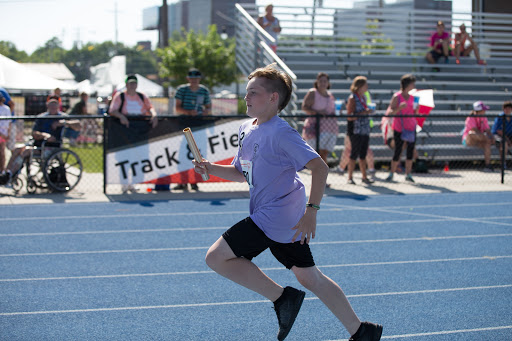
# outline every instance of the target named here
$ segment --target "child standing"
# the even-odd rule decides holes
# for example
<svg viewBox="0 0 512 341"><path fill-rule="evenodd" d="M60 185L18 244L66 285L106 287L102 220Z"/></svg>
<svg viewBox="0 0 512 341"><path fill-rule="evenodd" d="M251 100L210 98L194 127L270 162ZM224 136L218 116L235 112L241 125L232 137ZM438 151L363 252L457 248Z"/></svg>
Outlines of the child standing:
<svg viewBox="0 0 512 341"><path fill-rule="evenodd" d="M278 340L284 340L290 331L304 299L305 292L291 287L281 287L260 270L251 260L268 248L277 260L294 273L300 283L319 297L342 323L350 334L352 341L380 341L382 326L367 322L361 323L340 287L316 267L308 243L316 234L316 216L325 189L328 167L316 152L301 138L299 134L277 115L288 104L291 94L291 78L270 65L256 70L250 75L246 93L247 115L253 119L242 124L239 130L239 150L231 165L212 164L206 160L200 163L193 162L197 173L208 173L228 180L248 183L250 190L250 216L228 229L209 249L206 256L207 265L221 275L267 298L274 303L279 325ZM307 167L312 173L312 185L308 203L304 185L296 172Z"/></svg>

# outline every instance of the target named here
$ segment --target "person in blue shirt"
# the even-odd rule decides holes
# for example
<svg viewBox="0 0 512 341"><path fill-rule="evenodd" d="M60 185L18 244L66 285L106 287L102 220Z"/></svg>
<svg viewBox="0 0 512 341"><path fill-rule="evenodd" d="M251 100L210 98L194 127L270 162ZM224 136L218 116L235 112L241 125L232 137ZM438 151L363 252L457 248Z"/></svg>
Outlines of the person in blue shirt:
<svg viewBox="0 0 512 341"><path fill-rule="evenodd" d="M495 135L497 141L502 140L500 139L505 138L505 152L506 154L512 145L512 101L506 101L503 105L503 112L497 117L496 117L491 131L493 135ZM500 153L501 151L502 143L499 143L500 149ZM505 122L505 128L503 127Z"/></svg>
<svg viewBox="0 0 512 341"><path fill-rule="evenodd" d="M4 88L0 87L0 93L5 100L4 103L6 105L10 108L11 112L12 113L14 114L15 103L14 102L7 91Z"/></svg>

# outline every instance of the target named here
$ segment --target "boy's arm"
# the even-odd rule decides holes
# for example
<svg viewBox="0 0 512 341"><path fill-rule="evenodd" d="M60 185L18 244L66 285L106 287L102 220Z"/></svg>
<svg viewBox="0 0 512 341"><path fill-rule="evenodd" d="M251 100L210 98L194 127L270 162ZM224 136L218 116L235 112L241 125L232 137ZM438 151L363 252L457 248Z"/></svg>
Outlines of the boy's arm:
<svg viewBox="0 0 512 341"><path fill-rule="evenodd" d="M309 203L319 207L325 190L327 176L329 169L323 160L319 157L310 161L306 164L306 168L310 169L312 174L312 183L309 198ZM295 242L296 238L302 233L301 238L301 244L305 242L309 243L310 239L315 238L316 226L316 215L318 210L313 207L306 207L304 216L300 220L298 224L294 228L296 231L291 242Z"/></svg>
<svg viewBox="0 0 512 341"><path fill-rule="evenodd" d="M201 174L207 173L221 178L227 180L237 182L243 182L246 180L243 174L238 171L235 166L231 165L225 165L213 164L203 158L203 162L199 163L198 164L195 160L191 160L194 165L194 169L196 173Z"/></svg>

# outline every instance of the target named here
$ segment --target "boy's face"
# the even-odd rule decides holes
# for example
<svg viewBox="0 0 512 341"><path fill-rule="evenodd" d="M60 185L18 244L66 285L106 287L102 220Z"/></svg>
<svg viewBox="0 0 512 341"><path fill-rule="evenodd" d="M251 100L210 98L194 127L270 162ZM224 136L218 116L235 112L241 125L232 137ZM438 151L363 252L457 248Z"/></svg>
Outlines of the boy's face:
<svg viewBox="0 0 512 341"><path fill-rule="evenodd" d="M271 114L274 115L277 113L278 101L278 94L274 93L268 92L263 86L265 79L260 77L255 77L248 82L246 94L244 99L245 99L247 106L247 115L250 117L256 118Z"/></svg>

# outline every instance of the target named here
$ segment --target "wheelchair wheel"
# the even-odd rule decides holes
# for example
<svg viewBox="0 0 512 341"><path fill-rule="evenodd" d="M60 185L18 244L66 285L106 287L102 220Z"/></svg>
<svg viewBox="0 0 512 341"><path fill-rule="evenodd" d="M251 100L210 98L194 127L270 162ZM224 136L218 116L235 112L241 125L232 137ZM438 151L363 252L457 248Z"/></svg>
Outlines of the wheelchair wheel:
<svg viewBox="0 0 512 341"><path fill-rule="evenodd" d="M11 184L13 189L16 195L17 195L23 186L23 181L21 177L17 176L16 176L11 180Z"/></svg>
<svg viewBox="0 0 512 341"><path fill-rule="evenodd" d="M52 190L62 192L70 191L78 184L81 178L83 168L81 160L75 152L67 149L60 149L51 154L50 156L46 161L43 170L45 181Z"/></svg>
<svg viewBox="0 0 512 341"><path fill-rule="evenodd" d="M27 192L30 194L34 194L36 191L37 190L37 186L34 180L30 178L27 181Z"/></svg>

